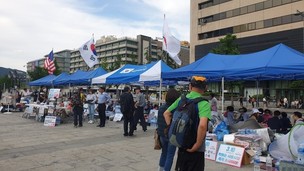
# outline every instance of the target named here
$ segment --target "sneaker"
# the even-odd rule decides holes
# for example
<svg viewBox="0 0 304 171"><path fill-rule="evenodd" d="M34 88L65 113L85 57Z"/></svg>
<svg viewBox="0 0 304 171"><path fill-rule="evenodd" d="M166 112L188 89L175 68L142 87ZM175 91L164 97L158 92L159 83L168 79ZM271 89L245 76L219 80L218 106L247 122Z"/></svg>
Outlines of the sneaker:
<svg viewBox="0 0 304 171"><path fill-rule="evenodd" d="M92 124L93 122L94 121L90 120L89 119L88 124Z"/></svg>

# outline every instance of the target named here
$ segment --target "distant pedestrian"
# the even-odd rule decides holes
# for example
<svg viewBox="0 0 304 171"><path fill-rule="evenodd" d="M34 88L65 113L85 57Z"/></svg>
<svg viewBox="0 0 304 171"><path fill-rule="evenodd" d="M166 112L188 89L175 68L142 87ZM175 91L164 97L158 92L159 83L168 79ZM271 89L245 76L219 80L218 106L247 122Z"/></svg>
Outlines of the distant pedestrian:
<svg viewBox="0 0 304 171"><path fill-rule="evenodd" d="M83 104L85 100L85 97L83 93L83 89L81 87L79 90L74 93L71 103L72 103L74 116L74 126L75 128L80 127L84 126L83 125L82 120L83 122Z"/></svg>
<svg viewBox="0 0 304 171"><path fill-rule="evenodd" d="M130 89L127 85L124 89L124 93L120 96L120 104L121 108L120 108L124 118L124 124L123 122L124 130L124 136L133 136L134 128L134 103L133 96L130 91ZM128 129L129 126L129 131Z"/></svg>
<svg viewBox="0 0 304 171"><path fill-rule="evenodd" d="M94 122L95 105L96 101L97 103L97 98L95 94L94 94L92 89L89 89L89 91L86 97L86 103L88 104L89 114L89 119L88 123L91 124L95 123Z"/></svg>
<svg viewBox="0 0 304 171"><path fill-rule="evenodd" d="M147 126L144 116L144 112L143 110L146 104L144 95L141 93L140 88L141 87L137 87L135 90L135 97L136 95L135 102L135 110L134 121L135 119L134 124L134 130L137 130L137 126L139 119L140 121L140 123L144 132L147 130Z"/></svg>
<svg viewBox="0 0 304 171"><path fill-rule="evenodd" d="M111 98L105 91L105 88L104 87L100 87L99 89L98 102L98 110L100 121L99 125L96 126L99 127L105 127L106 115L105 113L106 109L106 104L110 102Z"/></svg>
<svg viewBox="0 0 304 171"><path fill-rule="evenodd" d="M240 96L239 100L240 104L240 107L243 107L243 96Z"/></svg>
<svg viewBox="0 0 304 171"><path fill-rule="evenodd" d="M211 111L218 112L217 106L218 100L216 98L214 93L212 93L211 96Z"/></svg>

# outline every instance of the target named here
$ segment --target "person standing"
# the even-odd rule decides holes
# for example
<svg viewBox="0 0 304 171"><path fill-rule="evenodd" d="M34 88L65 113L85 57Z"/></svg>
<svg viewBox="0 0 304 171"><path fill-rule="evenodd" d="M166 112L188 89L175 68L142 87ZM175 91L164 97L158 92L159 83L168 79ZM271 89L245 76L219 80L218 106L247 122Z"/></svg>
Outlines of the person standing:
<svg viewBox="0 0 304 171"><path fill-rule="evenodd" d="M240 96L239 100L240 104L240 107L243 107L243 96Z"/></svg>
<svg viewBox="0 0 304 171"><path fill-rule="evenodd" d="M217 106L218 100L216 98L214 93L212 93L211 96L211 111L218 112Z"/></svg>
<svg viewBox="0 0 304 171"><path fill-rule="evenodd" d="M106 115L105 113L106 109L106 104L110 102L111 97L105 92L105 88L104 87L100 87L99 89L98 102L98 112L100 120L99 126L98 124L97 127L105 127Z"/></svg>
<svg viewBox="0 0 304 171"><path fill-rule="evenodd" d="M208 120L211 119L211 110L210 104L206 101L200 101L197 105L198 109L195 114L199 117L197 129L195 136L196 136L196 141L194 145L193 145L191 149L185 149L179 148L178 152L177 165L176 163L177 170L182 171L204 171L205 165L205 159L204 155L205 149L205 139L207 131L208 125ZM192 76L190 83L189 88L191 92L185 96L186 98L195 99L202 96L205 91L206 91L207 87L206 77L196 76ZM172 111L174 111L179 105L181 98L178 98L164 113L165 120L168 126L170 125L172 116Z"/></svg>
<svg viewBox="0 0 304 171"><path fill-rule="evenodd" d="M85 97L83 93L83 89L81 87L78 91L78 92L76 91L73 96L72 101L73 110L74 116L74 126L75 128L80 127L84 126L83 125L82 120L83 122L83 102L85 101Z"/></svg>
<svg viewBox="0 0 304 171"><path fill-rule="evenodd" d="M123 115L124 119L124 136L133 136L134 128L134 119L133 115L134 111L134 103L133 96L130 91L130 89L127 85L125 88L124 86L124 92L120 97L120 101L121 111ZM129 132L128 129L128 125L129 127Z"/></svg>
<svg viewBox="0 0 304 171"><path fill-rule="evenodd" d="M169 142L168 134L168 130L169 128L166 123L165 120L164 115L163 115L166 109L170 106L177 100L180 95L178 91L173 88L172 88L170 89L169 89L166 95L165 100L166 103L162 105L159 109L158 113L157 124L158 125L157 132L160 137L160 139L162 147L161 155L159 161L159 165L160 169L166 171L170 171L173 161L176 149L176 147Z"/></svg>
<svg viewBox="0 0 304 171"><path fill-rule="evenodd" d="M94 94L92 89L89 89L89 91L86 97L86 103L88 103L89 115L89 120L88 122L89 124L93 124L94 122L95 105L95 104L97 100L96 95Z"/></svg>
<svg viewBox="0 0 304 171"><path fill-rule="evenodd" d="M144 110L143 110L145 106L146 102L145 104L145 98L143 94L141 93L140 88L141 87L137 87L135 90L136 95L135 102L135 107L134 124L134 130L137 130L137 126L139 119L140 121L140 123L144 132L147 130L147 126L144 116Z"/></svg>

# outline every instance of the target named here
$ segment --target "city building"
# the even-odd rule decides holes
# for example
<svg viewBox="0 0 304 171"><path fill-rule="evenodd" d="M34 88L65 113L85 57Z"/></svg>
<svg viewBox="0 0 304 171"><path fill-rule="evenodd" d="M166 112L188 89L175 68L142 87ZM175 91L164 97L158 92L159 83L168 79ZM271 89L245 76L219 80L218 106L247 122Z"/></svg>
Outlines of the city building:
<svg viewBox="0 0 304 171"><path fill-rule="evenodd" d="M237 36L236 42L239 46L239 50L243 54L255 52L266 49L281 43L299 51L304 53L304 0L190 0L191 4L190 45L190 63L203 57L219 44L219 39L230 33ZM304 99L304 91L299 89L290 89L289 87L293 81L262 81L259 85L262 90L259 94L273 98L279 98L286 97L289 99ZM255 88L257 83L253 81L245 83L244 92L239 93L244 96L248 93L257 94ZM219 89L220 85L216 88Z"/></svg>
<svg viewBox="0 0 304 171"><path fill-rule="evenodd" d="M70 69L70 64L71 50L61 50L63 51L54 52L54 57L57 64L57 65L62 72L66 72L69 73ZM46 54L44 58L42 58L28 62L27 65L27 72L31 72L34 71L37 66L42 67L43 69L44 65L45 57L49 56L47 55Z"/></svg>
<svg viewBox="0 0 304 171"><path fill-rule="evenodd" d="M165 54L162 50L162 42L147 36L142 35L138 35L136 38L132 38L128 37L117 38L114 36L104 36L97 40L96 41L95 46L97 54L98 59L100 64L94 66L94 68L101 67L104 63L108 67L103 69L108 69L114 66L117 61L121 61L120 64L122 65L127 63L134 64L145 64L151 61L156 61L162 58L163 60ZM70 74L78 70L90 70L80 55L79 50L75 50L71 52L71 57ZM185 45L182 49L179 55L182 61L183 61L183 65L189 64L188 57L189 59L189 50Z"/></svg>

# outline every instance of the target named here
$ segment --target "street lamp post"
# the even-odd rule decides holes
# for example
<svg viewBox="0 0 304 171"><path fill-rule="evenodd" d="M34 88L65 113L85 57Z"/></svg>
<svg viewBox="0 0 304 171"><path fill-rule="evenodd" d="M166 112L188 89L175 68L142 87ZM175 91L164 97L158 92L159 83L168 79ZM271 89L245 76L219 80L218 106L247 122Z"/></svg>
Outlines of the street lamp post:
<svg viewBox="0 0 304 171"><path fill-rule="evenodd" d="M297 13L293 14L296 16L301 16L302 17L303 25L303 29L302 27L303 33L302 38L303 36L302 41L303 45L302 49L303 47L302 51L304 54L304 12L302 11L297 10Z"/></svg>

